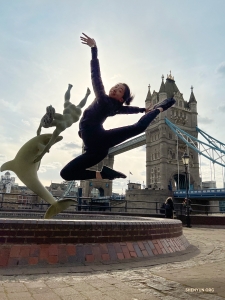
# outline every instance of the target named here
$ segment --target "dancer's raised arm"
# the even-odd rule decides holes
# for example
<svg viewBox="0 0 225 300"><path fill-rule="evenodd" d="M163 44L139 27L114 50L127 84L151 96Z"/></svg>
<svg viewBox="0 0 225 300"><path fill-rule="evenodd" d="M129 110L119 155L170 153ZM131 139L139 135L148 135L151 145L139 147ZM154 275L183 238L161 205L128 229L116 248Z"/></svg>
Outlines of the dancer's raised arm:
<svg viewBox="0 0 225 300"><path fill-rule="evenodd" d="M86 35L87 34L82 33L84 36L85 37L81 36L80 38L83 44L85 44L89 46L90 47L96 47L96 43L95 40Z"/></svg>
<svg viewBox="0 0 225 300"><path fill-rule="evenodd" d="M97 57L98 52L96 43L94 39L90 37L83 33L84 37L82 35L80 38L82 43L91 47L92 54L91 67L91 75L92 83L94 91L96 98L100 98L101 96L105 95L105 91L104 86L102 82L100 68L99 61Z"/></svg>

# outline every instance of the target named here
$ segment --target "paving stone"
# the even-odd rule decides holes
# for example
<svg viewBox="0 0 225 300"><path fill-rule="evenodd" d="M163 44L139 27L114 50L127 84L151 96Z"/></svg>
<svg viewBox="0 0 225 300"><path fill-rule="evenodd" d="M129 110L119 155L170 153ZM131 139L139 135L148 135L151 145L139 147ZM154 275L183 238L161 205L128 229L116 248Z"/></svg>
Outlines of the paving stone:
<svg viewBox="0 0 225 300"><path fill-rule="evenodd" d="M225 298L224 276L225 272L225 229L201 228L194 228L188 229L184 228L184 233L191 245L185 250L174 254L172 248L179 248L179 238L174 238L173 245L164 241L160 244L154 241L150 243L115 243L112 250L107 247L108 255L125 255L129 249L130 256L135 244L143 255L154 251L164 250L171 253L157 256L132 258L128 262L124 260L118 261L114 264L107 264L97 263L85 265L76 261L66 267L53 266L48 268L42 267L29 267L5 269L0 269L0 300L20 299L53 300L109 300L113 299L130 300L163 300L192 299L221 300ZM81 249L65 248L73 256L81 260L85 257L81 255ZM41 246L43 258L50 255L55 256L57 250L53 247L49 254ZM213 288L214 292L205 294L192 289ZM11 259L17 260L17 255L22 248L18 247L13 250ZM85 248L86 254L91 252L94 256L93 246ZM27 253L27 248L23 248L25 257ZM103 245L103 253L106 251Z"/></svg>

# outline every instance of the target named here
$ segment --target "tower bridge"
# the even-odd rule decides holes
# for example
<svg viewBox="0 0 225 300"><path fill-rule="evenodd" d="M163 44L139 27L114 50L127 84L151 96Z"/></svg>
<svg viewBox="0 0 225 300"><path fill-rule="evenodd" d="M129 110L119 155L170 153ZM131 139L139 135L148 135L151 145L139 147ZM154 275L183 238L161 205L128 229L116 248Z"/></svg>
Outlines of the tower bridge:
<svg viewBox="0 0 225 300"><path fill-rule="evenodd" d="M163 75L159 91L151 93L149 84L145 104L146 108L162 101L167 98L172 97L176 100L176 104L165 112L163 112L156 117L146 130L145 133L127 141L110 149L107 157L97 165L91 168L93 170L101 170L103 165L113 168L114 158L115 156L140 146L146 145L146 154L145 158L146 164L146 187L149 189L155 188L161 190L173 190L185 189L186 186L184 169L181 157L186 150L190 156L189 169L190 176L189 181L190 189L199 189L201 184L199 173L199 151L191 147L191 143L190 139L184 137L177 128L184 132L194 140L192 146L198 144L197 118L197 104L192 86L189 101L185 100L182 93L179 90L175 82L174 78L170 73L164 83L164 77ZM112 193L112 181L106 180L94 180L80 181L84 196L91 196L91 192L94 187L100 190L100 196L110 196ZM175 127L168 126L172 123ZM212 148L215 146L215 139Z"/></svg>
<svg viewBox="0 0 225 300"><path fill-rule="evenodd" d="M144 134L141 135L135 138L131 139L126 142L120 144L116 146L109 149L108 155L113 156L120 154L138 147L142 146L146 144L146 135Z"/></svg>

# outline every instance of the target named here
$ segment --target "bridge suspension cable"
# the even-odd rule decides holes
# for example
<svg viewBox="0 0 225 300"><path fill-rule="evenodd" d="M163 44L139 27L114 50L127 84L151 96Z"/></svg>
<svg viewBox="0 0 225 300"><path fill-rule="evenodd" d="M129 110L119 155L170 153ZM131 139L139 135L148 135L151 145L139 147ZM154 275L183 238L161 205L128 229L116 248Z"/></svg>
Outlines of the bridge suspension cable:
<svg viewBox="0 0 225 300"><path fill-rule="evenodd" d="M210 143L208 143L208 144L204 142L199 140L186 132L171 122L166 118L165 117L165 122L169 127L186 145L205 157L210 160L213 164L215 163L225 167L225 145L217 140L211 137L211 142L208 141L210 136L205 133L204 134L209 137L205 139ZM223 144L224 149L224 150L223 150L217 146L216 147L216 143L220 143L221 148ZM199 150L201 146L202 150ZM201 131L202 136L203 131Z"/></svg>

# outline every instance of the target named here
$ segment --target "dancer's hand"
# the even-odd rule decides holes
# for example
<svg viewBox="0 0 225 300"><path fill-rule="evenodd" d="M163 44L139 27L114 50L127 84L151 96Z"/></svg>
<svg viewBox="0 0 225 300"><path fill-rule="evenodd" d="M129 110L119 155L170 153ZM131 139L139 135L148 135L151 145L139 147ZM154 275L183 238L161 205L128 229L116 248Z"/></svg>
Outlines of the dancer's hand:
<svg viewBox="0 0 225 300"><path fill-rule="evenodd" d="M146 112L144 113L147 113L153 110L153 106L148 106L150 107L146 108Z"/></svg>
<svg viewBox="0 0 225 300"><path fill-rule="evenodd" d="M91 47L95 47L96 45L96 44L95 40L87 36L86 34L82 33L84 36L85 37L81 36L80 38L82 43L87 45Z"/></svg>

